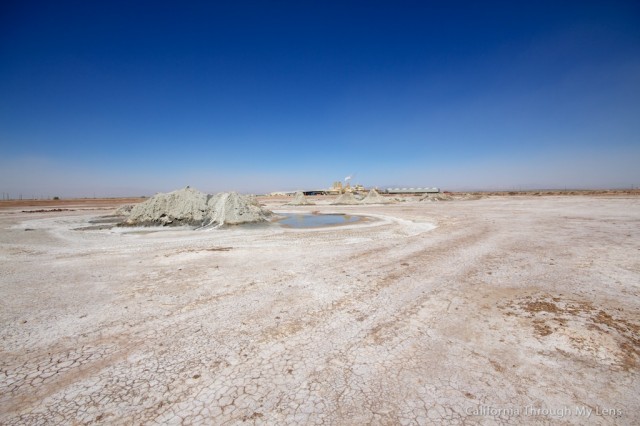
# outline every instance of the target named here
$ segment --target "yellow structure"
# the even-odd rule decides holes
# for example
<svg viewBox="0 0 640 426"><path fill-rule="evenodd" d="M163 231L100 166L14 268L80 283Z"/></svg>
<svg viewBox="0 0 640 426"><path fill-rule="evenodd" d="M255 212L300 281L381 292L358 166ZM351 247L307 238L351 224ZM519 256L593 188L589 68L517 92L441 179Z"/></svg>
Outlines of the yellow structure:
<svg viewBox="0 0 640 426"><path fill-rule="evenodd" d="M344 189L342 183L343 182L337 181L335 182L334 182L332 186L327 192L329 194L333 195L338 194L342 194Z"/></svg>
<svg viewBox="0 0 640 426"><path fill-rule="evenodd" d="M337 181L333 183L331 188L325 191L329 195L337 195L346 193L367 192L363 185L357 184L352 187L348 181L345 185L341 181Z"/></svg>

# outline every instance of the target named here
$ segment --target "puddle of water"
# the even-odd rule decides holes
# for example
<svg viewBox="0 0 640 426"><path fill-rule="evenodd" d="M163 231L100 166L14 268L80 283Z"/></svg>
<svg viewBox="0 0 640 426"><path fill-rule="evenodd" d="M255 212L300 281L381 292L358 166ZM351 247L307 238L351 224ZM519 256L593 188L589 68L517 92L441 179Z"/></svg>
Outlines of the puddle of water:
<svg viewBox="0 0 640 426"><path fill-rule="evenodd" d="M290 213L281 213L280 216L284 216L284 219L279 219L276 223L282 226L292 228L310 228L328 226L332 226L350 224L358 222L364 219L364 217L344 214L312 214Z"/></svg>
<svg viewBox="0 0 640 426"><path fill-rule="evenodd" d="M363 216L339 214L297 213L279 213L276 219L271 222L261 223L253 223L238 225L239 228L248 229L261 229L269 226L276 225L289 228L313 228L335 226L350 224L368 220ZM74 228L74 230L81 231L87 231L116 229L118 223L122 221L122 217L109 216L111 217L101 217L88 221L89 226ZM124 231L127 228L122 228L125 233L136 234L146 234L166 230L175 229L179 227L162 227L158 226L147 229L140 229L138 228ZM197 227L191 227L185 226L184 229L197 229Z"/></svg>

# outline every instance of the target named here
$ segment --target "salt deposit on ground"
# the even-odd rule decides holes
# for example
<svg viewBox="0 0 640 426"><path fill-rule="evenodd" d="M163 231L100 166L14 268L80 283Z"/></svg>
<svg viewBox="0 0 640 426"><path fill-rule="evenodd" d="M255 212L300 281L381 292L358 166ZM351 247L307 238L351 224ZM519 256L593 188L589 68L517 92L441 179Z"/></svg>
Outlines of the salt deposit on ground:
<svg viewBox="0 0 640 426"><path fill-rule="evenodd" d="M359 204L359 201L354 197L353 193L348 192L338 196L331 204L336 205L350 205Z"/></svg>
<svg viewBox="0 0 640 426"><path fill-rule="evenodd" d="M266 221L271 214L271 212L258 206L255 198L238 194L234 192L209 195L187 186L186 188L168 193L161 193L144 202L134 206L124 224L148 226L159 225L165 226L188 225L196 226L231 225Z"/></svg>
<svg viewBox="0 0 640 426"><path fill-rule="evenodd" d="M305 205L314 205L315 203L308 201L305 196L303 192L299 191L295 193L295 195L293 200L285 205L289 205L296 206Z"/></svg>
<svg viewBox="0 0 640 426"><path fill-rule="evenodd" d="M275 226L250 226L216 232L197 232L176 227L162 232L76 231L124 201L112 200L110 205L92 200L60 201L36 213L20 212L28 206L0 207L0 425L146 425L150 424L279 425L348 425L352 424L471 425L640 425L640 342L640 265L640 196L553 196L494 196L471 202L427 203L415 200L391 205L331 206L321 203L311 208L321 214L366 214L379 220L338 227L293 230ZM291 198L260 198L279 207ZM594 409L590 417L575 410ZM553 414L535 414L542 408Z"/></svg>
<svg viewBox="0 0 640 426"><path fill-rule="evenodd" d="M369 192L360 202L363 204L386 204L390 202L390 200L388 200L384 197L379 194L375 189L373 189L369 191Z"/></svg>

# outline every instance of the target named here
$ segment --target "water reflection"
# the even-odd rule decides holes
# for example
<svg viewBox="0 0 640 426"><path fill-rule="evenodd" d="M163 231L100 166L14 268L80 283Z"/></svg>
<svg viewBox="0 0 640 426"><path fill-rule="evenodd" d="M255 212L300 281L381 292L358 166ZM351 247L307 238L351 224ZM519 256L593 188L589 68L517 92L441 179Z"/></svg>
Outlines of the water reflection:
<svg viewBox="0 0 640 426"><path fill-rule="evenodd" d="M279 214L285 217L277 222L282 226L294 228L307 228L327 226L343 225L357 222L363 219L361 216L357 216L344 214L313 214L291 213Z"/></svg>

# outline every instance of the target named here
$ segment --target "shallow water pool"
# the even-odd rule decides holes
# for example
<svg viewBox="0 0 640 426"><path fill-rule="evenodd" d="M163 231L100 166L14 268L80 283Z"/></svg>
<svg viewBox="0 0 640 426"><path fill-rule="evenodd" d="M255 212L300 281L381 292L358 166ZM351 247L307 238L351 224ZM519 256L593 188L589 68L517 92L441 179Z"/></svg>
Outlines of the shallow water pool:
<svg viewBox="0 0 640 426"><path fill-rule="evenodd" d="M280 213L279 216L283 216L283 219L279 219L276 223L284 227L297 228L309 228L329 226L343 225L357 222L364 219L362 216L349 215L343 214L314 214L292 213Z"/></svg>

